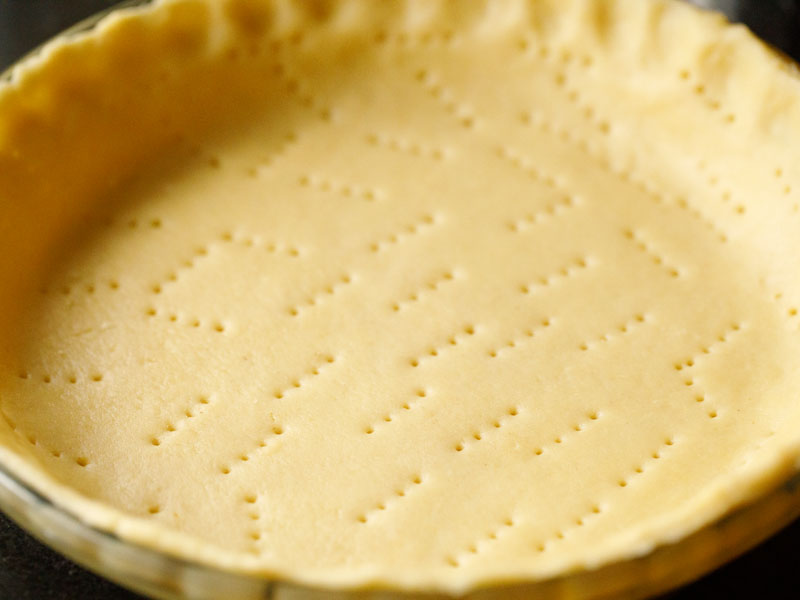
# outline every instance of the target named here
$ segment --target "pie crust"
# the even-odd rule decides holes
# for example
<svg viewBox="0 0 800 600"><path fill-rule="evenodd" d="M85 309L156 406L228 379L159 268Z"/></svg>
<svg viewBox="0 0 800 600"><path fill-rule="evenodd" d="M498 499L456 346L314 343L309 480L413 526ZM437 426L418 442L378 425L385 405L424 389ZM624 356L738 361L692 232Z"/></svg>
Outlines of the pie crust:
<svg viewBox="0 0 800 600"><path fill-rule="evenodd" d="M0 332L0 462L65 508L126 540L226 570L334 587L462 592L491 584L545 579L638 556L690 535L793 474L798 456L800 369L800 168L795 147L800 129L800 89L794 70L742 28L677 2L630 0L396 1L162 0L145 7L116 11L92 31L53 42L17 67L0 87Z"/></svg>

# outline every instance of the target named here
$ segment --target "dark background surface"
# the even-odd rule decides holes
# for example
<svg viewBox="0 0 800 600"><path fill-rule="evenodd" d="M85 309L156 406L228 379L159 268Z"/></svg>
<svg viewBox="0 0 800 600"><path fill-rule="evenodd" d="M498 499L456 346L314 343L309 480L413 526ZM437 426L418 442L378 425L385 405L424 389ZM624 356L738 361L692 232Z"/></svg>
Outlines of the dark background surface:
<svg viewBox="0 0 800 600"><path fill-rule="evenodd" d="M0 600L137 600L141 597L128 592L86 571L42 545L18 528L0 513ZM756 549L693 584L666 596L663 600L682 600L716 598L800 599L800 521L798 521ZM0 0L0 70L40 43L61 30L90 15L115 3L110 0ZM737 4L729 0L725 4L731 10L730 16L748 24L755 32L800 61L800 0L743 0ZM714 2L697 2L708 5Z"/></svg>

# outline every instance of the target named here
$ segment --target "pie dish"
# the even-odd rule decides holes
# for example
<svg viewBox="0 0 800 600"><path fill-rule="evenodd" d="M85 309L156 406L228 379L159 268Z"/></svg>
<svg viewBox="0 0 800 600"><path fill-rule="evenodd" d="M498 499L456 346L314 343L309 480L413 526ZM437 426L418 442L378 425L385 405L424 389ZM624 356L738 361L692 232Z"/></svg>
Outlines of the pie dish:
<svg viewBox="0 0 800 600"><path fill-rule="evenodd" d="M751 503L758 501L768 530L794 514L798 444L796 404L800 286L796 280L800 218L793 141L798 118L798 83L792 69L744 30L678 3L653 0L380 3L167 0L114 12L88 32L54 42L16 67L0 90L0 188L3 192L3 354L0 372L0 462L21 495L34 491L66 515L139 551L250 582L284 581L325 590L387 589L395 592L529 594L531 586L576 586L582 595L649 592L702 572L733 550L757 538Z"/></svg>

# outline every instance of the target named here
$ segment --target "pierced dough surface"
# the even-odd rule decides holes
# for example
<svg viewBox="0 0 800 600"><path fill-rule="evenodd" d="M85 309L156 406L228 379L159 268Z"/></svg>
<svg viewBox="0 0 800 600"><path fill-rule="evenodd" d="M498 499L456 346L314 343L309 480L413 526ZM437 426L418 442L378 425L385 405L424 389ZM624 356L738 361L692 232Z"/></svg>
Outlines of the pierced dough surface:
<svg viewBox="0 0 800 600"><path fill-rule="evenodd" d="M17 357L0 371L0 408L15 440L55 482L161 529L185 533L262 570L329 574L332 581L367 576L405 585L460 588L497 579L543 576L643 551L720 515L759 486L746 466L766 453L776 463L784 424L797 422L800 286L791 272L798 253L797 162L775 128L796 114L754 96L736 100L742 71L760 68L762 82L794 99L796 85L747 34L675 3L634 1L397 4L333 3L328 15L282 14L268 2L228 2L218 19L229 37L208 53L247 86L214 89L239 117L195 129L177 126L152 157L103 191L28 300ZM205 3L173 0L119 18L100 32L118 46L146 37L154 15ZM27 131L11 123L4 148ZM78 54L95 52L86 41L75 44ZM679 27L687 43L668 41ZM99 90L115 81L98 77Z"/></svg>

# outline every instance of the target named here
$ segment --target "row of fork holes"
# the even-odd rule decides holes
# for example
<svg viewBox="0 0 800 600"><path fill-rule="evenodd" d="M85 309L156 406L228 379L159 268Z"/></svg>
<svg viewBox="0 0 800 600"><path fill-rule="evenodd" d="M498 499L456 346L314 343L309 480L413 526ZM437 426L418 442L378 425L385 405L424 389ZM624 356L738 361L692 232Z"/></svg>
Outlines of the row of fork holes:
<svg viewBox="0 0 800 600"><path fill-rule="evenodd" d="M595 411L588 413L589 421L595 421L599 419L599 413ZM576 423L572 428L575 433L579 433L583 432L584 428L580 423ZM544 447L537 447L534 451L534 455L539 456L544 455ZM558 436L552 439L555 444L562 444L564 440L562 436Z"/></svg>
<svg viewBox="0 0 800 600"><path fill-rule="evenodd" d="M428 392L424 388L420 388L414 393L419 399L428 397ZM386 414L383 418L384 423L389 423L393 421L393 418L391 414ZM411 410L412 406L410 402L404 402L402 405L402 409L407 411ZM370 435L375 432L375 428L373 426L369 426L363 431L367 434Z"/></svg>
<svg viewBox="0 0 800 600"><path fill-rule="evenodd" d="M658 449L651 454L651 460L659 460L662 456L661 452ZM623 488L627 487L629 483L629 479L620 479L617 483L618 486ZM645 467L642 465L638 465L634 470L634 474L638 475L644 473ZM664 442L664 445L668 447L673 446L675 442L672 437L668 437Z"/></svg>
<svg viewBox="0 0 800 600"><path fill-rule="evenodd" d="M272 428L272 433L276 436L280 436L284 434L285 430L281 426L276 426ZM251 454L242 453L238 458L241 462L250 462ZM254 451L265 448L269 442L266 440L261 440L257 445ZM231 473L231 467L225 466L220 469L220 471L223 475L227 475Z"/></svg>
<svg viewBox="0 0 800 600"><path fill-rule="evenodd" d="M646 316L640 313L634 316L633 320L619 325L616 330L621 334L625 334L629 332L634 323L644 323L646 320ZM582 351L589 351L591 347L588 342L582 342L578 348ZM611 334L607 333L600 337L598 341L604 342L608 342Z"/></svg>
<svg viewBox="0 0 800 600"><path fill-rule="evenodd" d="M98 289L99 287L103 287L98 284L90 283L80 287L86 294L93 295ZM62 295L66 296L76 291L76 286L64 285L58 290ZM116 292L120 287L120 285L116 278L108 281L104 286L111 290ZM49 293L48 288L41 288L40 293L44 295Z"/></svg>
<svg viewBox="0 0 800 600"><path fill-rule="evenodd" d="M519 411L518 407L512 407L508 409L506 414L510 417L515 417L519 415ZM472 438L476 441L481 441L485 434L477 431L472 434ZM465 447L463 443L460 442L455 445L454 449L459 452L463 451ZM503 424L499 420L495 420L492 424L493 428L497 429L501 428Z"/></svg>
<svg viewBox="0 0 800 600"><path fill-rule="evenodd" d="M543 60L548 60L552 58L561 62L563 66L573 63L584 69L590 69L594 64L594 59L591 55L575 56L569 49L563 49L559 51L555 51L548 46L544 45L539 47L538 52L538 57ZM560 70L556 73L554 81L559 88L564 88L567 84L567 76L564 71ZM606 121L602 121L596 124L602 134L607 135L611 132L611 125ZM579 101L579 95L577 90L571 90L568 94L568 99L575 104ZM519 49L523 52L527 52L530 45L528 41L523 39L518 42ZM586 107L585 110L587 118L593 116L594 110L590 107ZM522 115L523 122L530 123L530 116L526 113Z"/></svg>
<svg viewBox="0 0 800 600"><path fill-rule="evenodd" d="M476 331L475 327L472 325L466 325L463 329L463 333L469 336L475 335ZM427 352L427 356L432 357L438 357L441 349L433 347ZM446 342L451 346L456 346L458 342L456 335L451 335ZM419 366L420 362L420 358L414 358L409 361L410 366L415 368Z"/></svg>
<svg viewBox="0 0 800 600"><path fill-rule="evenodd" d="M184 410L184 419L190 419L195 417L196 413L192 410L193 406ZM165 431L168 433L172 433L177 431L177 426L171 422L166 425ZM205 396L201 396L198 400L197 404L202 405L207 405L210 403L210 399ZM158 437L152 437L150 443L154 446L158 446L162 443Z"/></svg>
<svg viewBox="0 0 800 600"><path fill-rule="evenodd" d="M596 504L592 506L590 514L596 515L602 513L602 507ZM554 539L561 540L565 538L565 533L562 529L553 534ZM620 479L616 484L621 488L626 488L629 484L629 479ZM585 517L579 517L574 520L574 524L578 527L585 525ZM651 460L659 460L662 456L661 451L657 450L651 454ZM645 469L644 465L639 465L634 470L634 475L639 475L644 473ZM668 437L663 444L668 447L673 446L675 442L672 437ZM537 552L544 552L547 544L541 543L536 546Z"/></svg>
<svg viewBox="0 0 800 600"><path fill-rule="evenodd" d="M446 282L454 281L456 275L451 271L447 271L438 278L430 281L419 291L411 294L404 300L401 302L394 302L391 307L394 312L400 312L404 304L418 302L420 299L420 294L425 291L435 291Z"/></svg>
<svg viewBox="0 0 800 600"><path fill-rule="evenodd" d="M91 462L85 457L80 456L74 459L75 464L81 467L87 467ZM33 446L42 447L35 436L30 434L24 436L27 441ZM55 458L62 458L63 454L61 451L53 449L47 450L51 456ZM18 430L16 426L12 426L15 432L22 434L22 432Z"/></svg>
<svg viewBox="0 0 800 600"><path fill-rule="evenodd" d="M219 333L224 333L226 329L225 325L218 321L216 321L210 324L211 329ZM189 319L187 323L190 327L199 328L204 324L200 319L194 317ZM150 307L145 310L145 315L152 318L157 316L160 314L158 309L154 307ZM169 313L166 318L172 323L178 323L182 318L176 313Z"/></svg>
<svg viewBox="0 0 800 600"><path fill-rule="evenodd" d="M274 392L273 397L278 400L283 399L287 391L292 388L297 389L303 386L302 378L295 378L291 383L290 387ZM308 373L309 376L315 377L320 374L320 369L322 365L312 368ZM330 364L334 363L337 359L331 355L327 355L324 359L325 363Z"/></svg>
<svg viewBox="0 0 800 600"><path fill-rule="evenodd" d="M604 509L599 505L596 504L591 507L589 514L574 519L574 525L578 527L584 527L587 517L593 515L599 515ZM566 533L562 530L558 530L553 536L551 541L554 540L564 540ZM539 553L545 552L547 544L544 541L535 546L535 550Z"/></svg>
<svg viewBox="0 0 800 600"><path fill-rule="evenodd" d="M500 532L504 528L509 528L513 527L517 524L512 517L504 519L500 527L486 535L486 540L492 541L497 540ZM447 557L447 563L453 567L457 567L461 564L457 558L453 556ZM467 546L467 551L471 554L478 554L479 550L477 542Z"/></svg>
<svg viewBox="0 0 800 600"><path fill-rule="evenodd" d="M565 64L574 62L580 66L587 69L593 66L594 60L591 55L575 56L569 49L555 50L547 45L541 45L538 49L537 54L540 59L547 60L552 58L560 61ZM530 48L530 41L522 39L517 42L518 49L522 52L527 52Z"/></svg>
<svg viewBox="0 0 800 600"><path fill-rule="evenodd" d="M103 375L98 373L90 375L89 380L96 383L103 381ZM48 374L41 375L41 381L48 384L54 382L54 378ZM66 383L74 384L78 384L78 377L75 375L69 375L66 379ZM26 371L21 371L18 376L20 379L27 380L31 379L32 375Z"/></svg>
<svg viewBox="0 0 800 600"><path fill-rule="evenodd" d="M707 88L701 83L697 83L692 89L692 90L696 96L706 98ZM680 79L687 82L691 80L692 76L688 70L682 70L679 74ZM708 100L707 103L712 110L720 110L721 106L720 102L713 100ZM736 115L733 113L729 113L724 116L724 122L731 124L736 121Z"/></svg>
<svg viewBox="0 0 800 600"><path fill-rule="evenodd" d="M406 496L408 490L401 488L397 488L394 493L397 498L401 498ZM423 484L423 479L421 475L417 475L412 478L412 484L415 486ZM387 509L387 504L384 502L380 502L375 506L375 510L379 511L383 511ZM364 524L368 522L368 517L366 514L362 514L357 517L357 522Z"/></svg>
<svg viewBox="0 0 800 600"><path fill-rule="evenodd" d="M699 393L695 397L695 401L699 404L705 403L706 399L705 394ZM716 409L710 409L707 414L710 419L715 419L720 415ZM695 385L695 381L692 379L688 379L684 382L687 387L692 387Z"/></svg>
<svg viewBox="0 0 800 600"><path fill-rule="evenodd" d="M522 333L526 338L533 338L536 334L536 330L528 328L522 331ZM519 339L512 339L505 343L505 348L515 348L520 341ZM497 358L501 349L493 349L487 352L490 358ZM552 319L546 318L541 321L541 326L544 328L548 328L552 323Z"/></svg>

